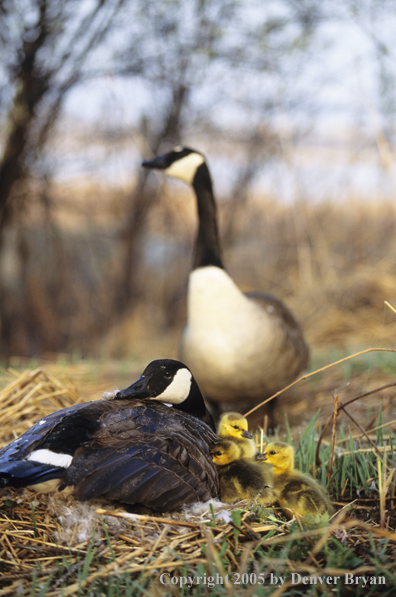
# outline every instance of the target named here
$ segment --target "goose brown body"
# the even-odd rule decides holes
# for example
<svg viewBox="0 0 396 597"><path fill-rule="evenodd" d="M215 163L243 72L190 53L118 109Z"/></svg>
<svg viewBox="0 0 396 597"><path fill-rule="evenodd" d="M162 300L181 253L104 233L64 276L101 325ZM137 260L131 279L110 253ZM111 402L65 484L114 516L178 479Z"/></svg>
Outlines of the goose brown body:
<svg viewBox="0 0 396 597"><path fill-rule="evenodd" d="M192 369L205 397L209 401L213 413L218 417L221 411L230 410L238 402L238 408L255 405L292 382L307 365L309 353L301 328L292 314L280 299L266 293L255 292L244 294L236 285L224 268L218 231L215 199L209 170L203 155L192 149L180 146L162 156L143 162L144 167L161 169L171 177L178 178L191 185L195 191L199 220L193 268L189 277L187 304L187 323L180 342L179 356ZM273 400L268 405L272 426L274 425Z"/></svg>
<svg viewBox="0 0 396 597"><path fill-rule="evenodd" d="M292 518L294 511L303 517L307 514L313 515L333 514L334 510L329 497L324 487L323 487L310 476L294 469L294 450L292 446L283 442L272 442L266 446L263 454L258 457L261 460L272 465L273 480L274 488L277 498L278 503L288 518Z"/></svg>
<svg viewBox="0 0 396 597"><path fill-rule="evenodd" d="M210 449L218 442L215 433L204 421L175 407L170 407L151 399L136 399L136 394L148 392L149 382L139 380L128 389L118 393L114 399L97 401L70 407L47 416L22 436L0 451L0 486L28 486L39 491L50 488L71 489L78 499L87 500L100 497L135 506L141 506L157 511L170 511L192 502L205 500L218 495L219 487L218 475L210 455Z"/></svg>

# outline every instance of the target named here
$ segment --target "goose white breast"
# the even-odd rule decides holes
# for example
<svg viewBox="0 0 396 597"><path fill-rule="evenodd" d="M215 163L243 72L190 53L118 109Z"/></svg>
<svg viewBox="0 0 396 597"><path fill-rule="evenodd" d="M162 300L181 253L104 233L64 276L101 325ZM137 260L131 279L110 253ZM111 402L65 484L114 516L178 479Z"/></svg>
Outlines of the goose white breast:
<svg viewBox="0 0 396 597"><path fill-rule="evenodd" d="M234 402L255 405L292 382L307 365L309 352L301 328L289 310L278 298L266 293L242 293L224 268L217 225L216 206L210 173L204 157L201 153L187 147L178 146L168 153L142 163L144 167L162 169L168 175L180 179L192 186L196 194L199 221L193 268L189 277L187 307L187 323L180 342L180 358L190 367L213 411L217 416L223 408L230 408ZM270 415L273 423L273 400L269 405Z"/></svg>

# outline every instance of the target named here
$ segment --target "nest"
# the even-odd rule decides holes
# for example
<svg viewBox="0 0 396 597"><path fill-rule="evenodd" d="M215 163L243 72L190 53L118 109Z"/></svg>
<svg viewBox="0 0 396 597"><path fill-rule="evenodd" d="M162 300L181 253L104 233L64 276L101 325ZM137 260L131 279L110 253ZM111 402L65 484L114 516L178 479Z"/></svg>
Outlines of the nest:
<svg viewBox="0 0 396 597"><path fill-rule="evenodd" d="M370 555L374 547L382 544L382 554L391 553L396 539L396 534L380 527L377 523L367 523L347 518L348 505L336 514L331 521L311 526L304 520L284 521L282 514L275 509L264 509L257 504L241 502L232 506L216 501L195 504L179 512L161 516L131 514L115 504L99 500L84 504L60 493L46 495L36 494L26 489L20 490L2 489L0 495L0 596L18 594L26 597L32 594L32 584L39 578L40 586L46 586L46 597L70 596L81 590L95 590L95 583L125 574L131 579L152 584L152 595L164 593L165 587L159 583L160 574L182 575L189 571L205 570L208 575L255 574L261 571L265 561L265 578L269 579L271 573L284 574L287 580L292 572L313 577L351 572L348 558L337 569L329 567L329 560L322 554L330 539L337 541L348 554L352 549L356 556L352 574L374 575L379 572ZM43 368L17 374L11 371L6 374L10 379L0 395L3 404L0 417L3 445L22 433L34 423L49 413L80 401L79 393L69 381L50 376ZM293 557L293 547L297 550L298 557ZM288 579L283 587L291 586Z"/></svg>
<svg viewBox="0 0 396 597"><path fill-rule="evenodd" d="M41 368L29 370L19 373L11 369L4 372L9 381L5 387L0 391L0 447L3 447L24 433L35 423L42 418L56 411L73 405L81 401L79 394L75 386L68 380L54 377Z"/></svg>
<svg viewBox="0 0 396 597"><path fill-rule="evenodd" d="M4 572L0 579L0 595L30 595L31 582L39 566L41 583L49 583L46 597L57 597L62 586L62 595L74 595L80 587L88 587L112 574L126 574L136 579L146 578L159 586L158 579L163 572L180 576L183 570L194 570L200 565L211 575L220 574L224 579L227 574L254 570L254 562L246 563L253 553L270 553L272 557L266 559L266 578L270 577L271 572L278 574L280 569L285 576L291 572L313 576L335 575L335 571L324 564L321 554L324 545L332 535L344 544L344 549L354 549L360 556L372 549L368 531L374 536L374 543L386 539L396 542L395 534L355 520L346 521L342 512L330 525L312 528L295 521L284 522L275 512L267 511L264 521L262 509L242 502L231 507L215 502L196 505L165 517L133 514L114 508L114 504L82 503L61 496L38 496L25 490L17 492L9 490L3 498L0 515L0 562ZM275 557L274 549L282 550L288 543L297 546L300 553L306 551L304 561L292 561L291 557ZM362 559L353 574L375 575L378 570L371 564L366 564ZM84 580L75 581L76 573L84 567L89 554L95 555ZM344 568L339 573L351 570Z"/></svg>

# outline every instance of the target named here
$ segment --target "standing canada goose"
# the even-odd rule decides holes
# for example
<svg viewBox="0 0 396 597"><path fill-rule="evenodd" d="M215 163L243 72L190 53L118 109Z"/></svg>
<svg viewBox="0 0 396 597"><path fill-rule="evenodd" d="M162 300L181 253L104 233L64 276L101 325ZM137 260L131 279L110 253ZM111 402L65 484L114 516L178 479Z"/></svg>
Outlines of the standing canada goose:
<svg viewBox="0 0 396 597"><path fill-rule="evenodd" d="M243 453L240 457L247 458L254 458L257 451L255 442L252 435L248 430L248 422L246 418L239 413L232 412L228 412L221 415L218 427L218 435L222 438L231 440L239 446Z"/></svg>
<svg viewBox="0 0 396 597"><path fill-rule="evenodd" d="M294 469L294 450L292 446L286 443L277 441L267 445L263 454L257 456L257 460L264 460L264 462L273 465L273 479L274 489L280 506L288 518L293 518L293 510L303 517L307 514L316 515L320 515L326 513L333 514L334 510L329 497L325 489L310 476Z"/></svg>
<svg viewBox="0 0 396 597"><path fill-rule="evenodd" d="M104 399L69 407L45 417L24 434L0 451L0 487L29 487L38 491L71 490L80 501L101 497L132 505L142 506L158 511L170 511L189 503L218 496L219 484L216 468L211 459L210 450L217 442L212 419L206 408L198 386L189 369L180 362L172 360L157 360L148 365L139 379L127 389L117 392L113 399Z"/></svg>
<svg viewBox="0 0 396 597"><path fill-rule="evenodd" d="M204 157L201 153L187 147L178 146L167 154L143 162L143 167L162 170L169 176L179 179L192 186L196 194L199 222L193 267L189 277L187 308L187 323L181 339L180 357L193 371L205 397L210 403L212 412L218 417L224 405L229 411L229 405L238 402L238 409L245 404L251 406L256 405L293 381L307 365L309 352L301 328L287 307L277 298L265 293L242 293L224 268L217 225L216 205L210 173ZM273 427L274 400L269 403L270 418Z"/></svg>
<svg viewBox="0 0 396 597"><path fill-rule="evenodd" d="M272 475L270 471L251 459L244 458L244 450L237 442L230 439L222 439L211 451L212 458L218 469L220 484L220 496L223 502L232 503L241 500L252 500L256 499L261 505L266 506L273 504L276 498L272 486Z"/></svg>

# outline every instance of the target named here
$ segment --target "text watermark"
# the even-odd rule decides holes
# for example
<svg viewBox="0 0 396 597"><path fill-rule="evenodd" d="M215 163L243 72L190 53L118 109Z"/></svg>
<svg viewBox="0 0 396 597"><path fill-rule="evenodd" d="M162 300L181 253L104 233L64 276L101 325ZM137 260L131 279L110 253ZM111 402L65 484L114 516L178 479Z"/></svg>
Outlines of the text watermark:
<svg viewBox="0 0 396 597"><path fill-rule="evenodd" d="M218 573L212 576L205 574L201 576L180 576L172 575L167 572L163 572L160 577L160 582L164 585L172 585L180 587L186 586L190 588L194 585L205 585L210 588L220 585L225 585L229 584L238 585L273 585L282 587L286 581L291 585L323 585L332 586L341 584L350 585L361 585L364 587L371 585L385 585L385 576L367 576L355 575L351 573L345 573L341 575L331 576L305 576L295 572L288 578L276 575L272 573L267 577L262 573L240 573L227 574L223 576Z"/></svg>

